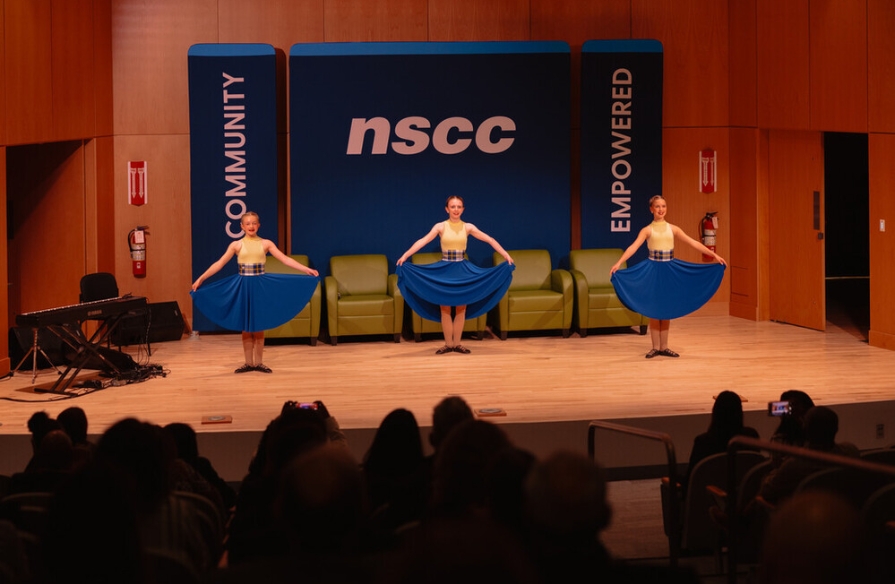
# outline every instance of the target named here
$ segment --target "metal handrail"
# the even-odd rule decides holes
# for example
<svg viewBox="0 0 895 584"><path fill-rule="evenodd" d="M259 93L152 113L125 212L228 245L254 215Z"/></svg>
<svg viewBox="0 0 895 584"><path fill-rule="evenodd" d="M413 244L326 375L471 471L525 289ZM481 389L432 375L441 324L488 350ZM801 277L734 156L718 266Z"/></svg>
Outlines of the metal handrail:
<svg viewBox="0 0 895 584"><path fill-rule="evenodd" d="M595 437L597 429L601 429L636 436L647 439L662 442L665 446L668 467L669 489L669 496L672 502L679 501L678 493L679 487L676 474L676 456L673 442L669 434L610 422L596 421L589 422L587 443L589 456L592 461L595 457ZM672 504L669 515L669 560L672 567L677 566L680 550L681 535L679 510L677 505Z"/></svg>
<svg viewBox="0 0 895 584"><path fill-rule="evenodd" d="M875 473L885 474L895 477L895 466L882 464L868 461L858 458L839 455L826 452L791 446L744 436L734 436L728 444L728 472L727 507L730 513L729 526L730 534L728 540L728 583L737 584L736 572L737 560L737 538L740 521L740 510L737 505L737 496L736 457L731 455L738 450L745 449L760 450L789 455L843 467Z"/></svg>

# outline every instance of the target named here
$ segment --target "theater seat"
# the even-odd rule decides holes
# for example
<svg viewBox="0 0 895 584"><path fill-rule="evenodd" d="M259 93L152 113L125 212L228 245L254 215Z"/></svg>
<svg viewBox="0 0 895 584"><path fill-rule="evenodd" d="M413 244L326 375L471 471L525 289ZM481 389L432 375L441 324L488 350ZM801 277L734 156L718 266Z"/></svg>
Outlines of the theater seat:
<svg viewBox="0 0 895 584"><path fill-rule="evenodd" d="M397 284L397 274L389 274L386 255L369 254L337 256L330 257L330 274L325 279L325 289L328 330L332 345L337 345L339 335L361 335L392 334L395 342L400 342L403 322L404 301Z"/></svg>
<svg viewBox="0 0 895 584"><path fill-rule="evenodd" d="M563 338L569 337L572 322L574 293L572 277L567 270L553 269L549 250L508 250L509 255L513 258L516 267L514 271L510 288L494 310L494 324L498 330L502 340L506 340L508 332L517 331L561 330ZM493 253L494 266L506 261L499 253Z"/></svg>

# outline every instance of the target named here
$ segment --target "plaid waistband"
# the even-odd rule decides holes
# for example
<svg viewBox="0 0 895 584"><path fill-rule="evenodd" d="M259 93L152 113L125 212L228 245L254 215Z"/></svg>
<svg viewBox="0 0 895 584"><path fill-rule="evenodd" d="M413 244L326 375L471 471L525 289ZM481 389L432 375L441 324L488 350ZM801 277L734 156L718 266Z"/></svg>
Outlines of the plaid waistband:
<svg viewBox="0 0 895 584"><path fill-rule="evenodd" d="M442 260L447 261L456 262L465 260L464 255L465 251L453 250L442 250Z"/></svg>
<svg viewBox="0 0 895 584"><path fill-rule="evenodd" d="M650 260L659 261L670 261L674 258L674 254L673 250L650 250L648 256Z"/></svg>
<svg viewBox="0 0 895 584"><path fill-rule="evenodd" d="M264 264L238 264L239 274L243 276L248 276L263 275L265 272L264 268Z"/></svg>

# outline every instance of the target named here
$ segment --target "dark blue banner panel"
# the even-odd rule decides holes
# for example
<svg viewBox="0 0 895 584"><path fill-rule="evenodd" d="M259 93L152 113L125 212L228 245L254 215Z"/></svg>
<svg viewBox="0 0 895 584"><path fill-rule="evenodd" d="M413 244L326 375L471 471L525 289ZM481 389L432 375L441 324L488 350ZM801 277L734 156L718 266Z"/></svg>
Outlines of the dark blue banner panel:
<svg viewBox="0 0 895 584"><path fill-rule="evenodd" d="M570 241L570 56L568 44L557 42L460 42L456 43L348 43L296 44L290 50L291 232L293 252L308 254L316 268L325 274L330 256L346 254L381 253L392 263L437 222L447 219L445 200L453 194L465 198L464 218L498 240L506 248L546 248L557 262L568 254ZM491 266L492 247L470 237L468 255L479 266ZM439 250L437 239L425 251Z"/></svg>
<svg viewBox="0 0 895 584"><path fill-rule="evenodd" d="M641 228L650 223L649 198L662 192L662 117L663 55L661 42L650 40L620 40L616 41L587 41L582 48L581 103L581 207L583 248L626 248L633 242ZM628 263L635 263L647 255L646 245Z"/></svg>
<svg viewBox="0 0 895 584"><path fill-rule="evenodd" d="M277 183L276 58L273 46L260 44L202 44L192 46L188 53L191 177L192 277L196 278L224 253L231 241L243 237L239 219L245 211L256 211L262 220L261 236L277 241ZM199 312L194 310L193 328L201 332L220 329ZM235 259L209 281L237 273Z"/></svg>

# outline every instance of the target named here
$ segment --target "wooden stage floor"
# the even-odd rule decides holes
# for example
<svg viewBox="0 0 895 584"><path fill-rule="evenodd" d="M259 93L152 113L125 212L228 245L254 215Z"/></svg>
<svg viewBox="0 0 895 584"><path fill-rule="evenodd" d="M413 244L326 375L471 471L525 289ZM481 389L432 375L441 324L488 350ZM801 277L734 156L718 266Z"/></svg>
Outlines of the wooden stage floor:
<svg viewBox="0 0 895 584"><path fill-rule="evenodd" d="M473 354L434 355L441 340L391 342L384 338L340 338L339 346L299 344L267 346L264 360L274 373L232 373L243 362L239 335L208 335L152 345L151 358L133 347L126 348L140 363L161 365L166 374L140 383L109 387L74 397L34 392L30 368L0 382L0 473L8 474L22 468L29 454L27 420L35 411L44 410L53 416L73 404L87 411L92 436L128 415L162 425L175 421L191 423L200 434L200 447L231 481L241 478L261 431L287 400L305 401L322 400L347 432L354 452L361 457L377 425L390 410L401 407L413 412L422 428L431 425L431 409L446 395L461 395L474 409L501 408L506 415L488 419L505 426L517 444L538 453L560 447L586 448L587 420L643 421L646 427L672 429L682 445L706 427L714 395L727 388L742 395L748 420L766 437L776 424L765 415L767 402L777 399L783 390L797 388L808 392L818 405L840 405L846 413L840 434L864 448L895 443L895 411L888 402L895 399L895 352L869 346L860 336L831 324L825 333L774 322L755 322L727 316L689 316L672 323L670 346L682 357L644 359L650 340L630 330L563 339L558 334L464 341ZM36 385L51 385L58 375L53 369L39 370ZM230 423L202 424L203 417L231 416ZM847 406L862 407L861 415L848 413Z"/></svg>

